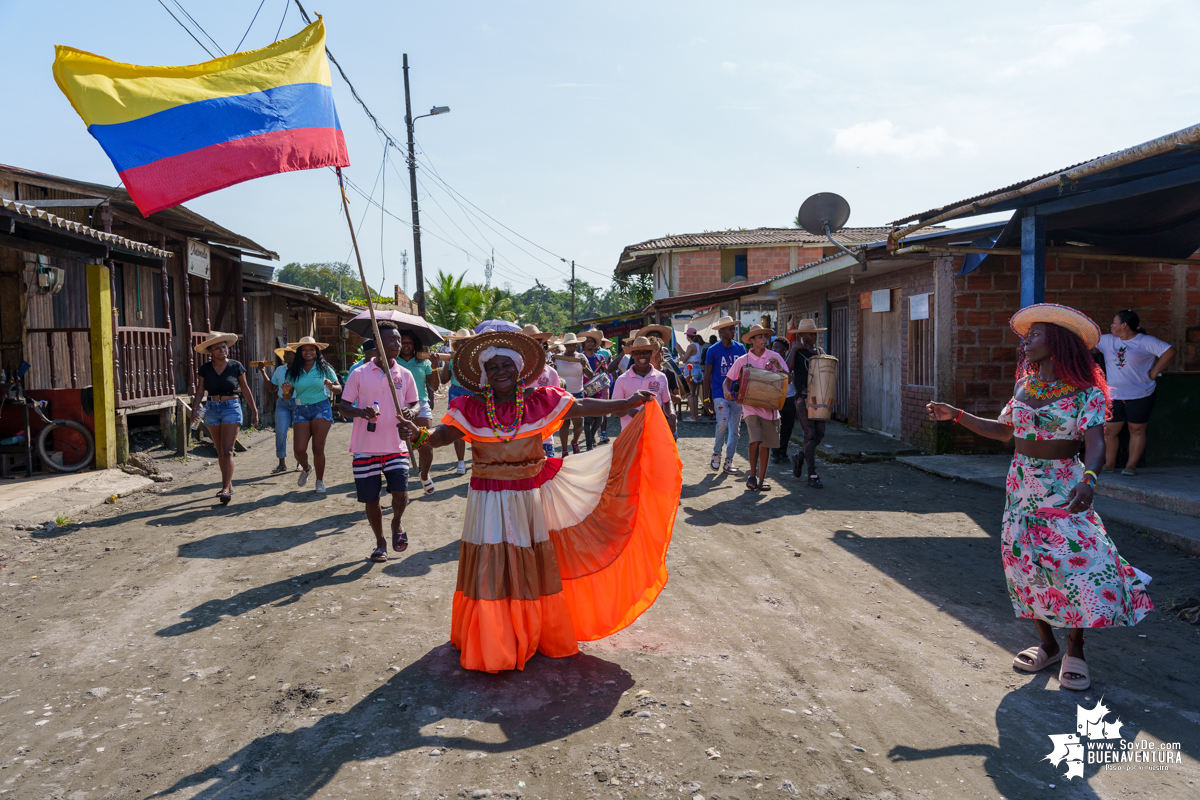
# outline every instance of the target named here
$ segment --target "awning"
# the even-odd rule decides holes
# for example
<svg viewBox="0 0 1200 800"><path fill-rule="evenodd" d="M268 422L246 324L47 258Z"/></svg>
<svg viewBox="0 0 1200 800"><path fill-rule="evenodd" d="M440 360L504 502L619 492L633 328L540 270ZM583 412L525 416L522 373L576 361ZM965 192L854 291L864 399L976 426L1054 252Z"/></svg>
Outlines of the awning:
<svg viewBox="0 0 1200 800"><path fill-rule="evenodd" d="M127 253L162 259L171 257L171 252L150 245L96 229L75 221L61 217L42 209L15 201L0 198L0 216L45 229L59 229L75 237L90 238L96 242ZM11 224L0 228L0 232L13 236L18 236ZM18 242L10 242L15 248L20 246Z"/></svg>
<svg viewBox="0 0 1200 800"><path fill-rule="evenodd" d="M753 283L746 283L723 289L656 299L647 310L657 312L670 312L687 309L696 309L711 305L728 300L733 300L749 295L757 294L766 287L768 281Z"/></svg>

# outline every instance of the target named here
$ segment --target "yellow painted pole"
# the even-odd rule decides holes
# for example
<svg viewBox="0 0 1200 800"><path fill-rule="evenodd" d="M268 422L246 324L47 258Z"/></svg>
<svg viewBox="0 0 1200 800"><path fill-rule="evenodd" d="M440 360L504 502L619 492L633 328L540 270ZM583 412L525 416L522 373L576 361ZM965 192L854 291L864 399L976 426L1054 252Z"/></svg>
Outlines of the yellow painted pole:
<svg viewBox="0 0 1200 800"><path fill-rule="evenodd" d="M90 345L97 468L104 469L117 467L116 420L116 401L113 356L113 305L111 296L109 268L103 264L89 264L87 268L90 329Z"/></svg>

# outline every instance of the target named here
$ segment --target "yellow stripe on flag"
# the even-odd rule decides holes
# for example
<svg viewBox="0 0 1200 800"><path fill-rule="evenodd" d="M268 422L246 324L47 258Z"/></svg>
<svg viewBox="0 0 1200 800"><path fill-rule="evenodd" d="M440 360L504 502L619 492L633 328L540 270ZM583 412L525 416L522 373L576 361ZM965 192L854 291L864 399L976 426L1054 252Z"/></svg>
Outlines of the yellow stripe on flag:
<svg viewBox="0 0 1200 800"><path fill-rule="evenodd" d="M121 63L84 51L58 45L53 70L56 81L87 126L123 123L189 103L223 97L237 96L293 84L308 83L333 85L325 51L325 28L320 18L294 36L258 50L237 53L199 64L179 67L152 67Z"/></svg>

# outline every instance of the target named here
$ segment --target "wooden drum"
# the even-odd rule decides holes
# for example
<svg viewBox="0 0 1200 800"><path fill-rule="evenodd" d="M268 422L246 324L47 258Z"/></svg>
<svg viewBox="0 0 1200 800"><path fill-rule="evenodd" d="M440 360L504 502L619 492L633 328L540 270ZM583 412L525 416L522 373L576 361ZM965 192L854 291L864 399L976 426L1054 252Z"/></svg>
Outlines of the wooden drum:
<svg viewBox="0 0 1200 800"><path fill-rule="evenodd" d="M809 419L822 420L831 419L836 397L838 358L823 353L811 357L808 361L808 382L806 404Z"/></svg>
<svg viewBox="0 0 1200 800"><path fill-rule="evenodd" d="M779 411L786 401L789 374L748 367L743 367L739 377L739 389L737 397L737 403L765 410Z"/></svg>

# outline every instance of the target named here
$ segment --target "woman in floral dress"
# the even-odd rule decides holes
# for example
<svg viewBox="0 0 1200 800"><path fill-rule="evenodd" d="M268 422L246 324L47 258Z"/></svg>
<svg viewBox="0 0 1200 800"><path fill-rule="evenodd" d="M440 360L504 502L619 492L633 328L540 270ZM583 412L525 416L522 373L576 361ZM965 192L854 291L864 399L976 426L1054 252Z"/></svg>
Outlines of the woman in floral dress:
<svg viewBox="0 0 1200 800"><path fill-rule="evenodd" d="M599 639L625 628L652 605L668 579L665 561L682 485L682 466L666 419L654 402L623 431L611 448L601 448L567 459L547 457L541 443L568 419L627 413L655 398L647 391L622 400L577 399L558 386L532 387L546 364L542 345L522 332L492 331L458 342L453 368L461 386L475 393L452 400L440 426L432 432L406 424L414 445L442 446L464 439L472 444L472 467L453 604L451 638L464 668L492 672L521 668L537 652L554 658L576 654L578 641Z"/></svg>
<svg viewBox="0 0 1200 800"><path fill-rule="evenodd" d="M1083 652L1083 629L1135 625L1154 607L1145 589L1150 579L1122 559L1092 505L1094 484L1105 457L1104 423L1110 400L1105 377L1088 352L1100 338L1099 327L1079 311L1054 304L1037 304L1020 310L1009 323L1021 338L1015 393L996 421L980 418L940 402L927 404L931 420L951 420L982 436L1002 441L1015 440L1015 454L1006 480L1006 500L1001 543L1006 582L1017 617L1033 619L1042 643L1019 653L1013 666L1032 673L1061 660L1059 683L1067 689L1084 690L1092 684ZM1054 635L1054 627L1069 629L1065 658Z"/></svg>

